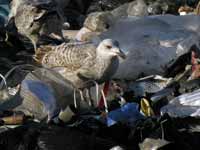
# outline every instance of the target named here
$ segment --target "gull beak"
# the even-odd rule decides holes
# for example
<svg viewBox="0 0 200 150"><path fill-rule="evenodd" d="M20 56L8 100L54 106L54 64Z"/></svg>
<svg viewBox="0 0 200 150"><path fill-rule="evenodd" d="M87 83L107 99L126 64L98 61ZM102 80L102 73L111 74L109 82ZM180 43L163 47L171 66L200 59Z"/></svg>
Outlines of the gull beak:
<svg viewBox="0 0 200 150"><path fill-rule="evenodd" d="M116 49L116 54L123 59L127 58L126 57L126 54L119 48Z"/></svg>

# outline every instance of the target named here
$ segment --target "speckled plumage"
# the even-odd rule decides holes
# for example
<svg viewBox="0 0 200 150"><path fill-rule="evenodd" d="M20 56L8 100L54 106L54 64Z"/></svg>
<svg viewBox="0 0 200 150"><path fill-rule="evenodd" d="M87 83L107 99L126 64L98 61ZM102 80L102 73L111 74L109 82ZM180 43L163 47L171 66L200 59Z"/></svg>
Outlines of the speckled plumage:
<svg viewBox="0 0 200 150"><path fill-rule="evenodd" d="M119 49L118 42L108 39L101 42L98 47L95 46L91 43L64 43L58 46L54 46L44 47L39 48L36 54L35 59L43 65L44 67L51 68L59 72L63 76L67 79L71 81L76 88L83 88L88 86L87 81L93 80L99 83L109 80L116 71L118 67L118 60L117 56L123 53Z"/></svg>

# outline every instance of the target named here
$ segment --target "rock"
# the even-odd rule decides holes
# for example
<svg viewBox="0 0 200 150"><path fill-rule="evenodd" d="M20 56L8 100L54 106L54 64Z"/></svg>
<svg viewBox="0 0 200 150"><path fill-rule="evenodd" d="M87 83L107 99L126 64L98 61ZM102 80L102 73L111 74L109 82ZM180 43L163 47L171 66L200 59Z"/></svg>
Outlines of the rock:
<svg viewBox="0 0 200 150"><path fill-rule="evenodd" d="M148 15L147 8L147 7L146 3L142 0L137 0L133 1L129 3L125 3L124 5L120 6L112 11L111 12L111 13L118 21L121 17L134 16L144 16Z"/></svg>
<svg viewBox="0 0 200 150"><path fill-rule="evenodd" d="M65 39L75 39L76 36L78 32L78 30L63 30L62 33L63 31L63 35Z"/></svg>
<svg viewBox="0 0 200 150"><path fill-rule="evenodd" d="M92 41L90 40L100 34L100 32L94 32L89 29L85 27L84 27L80 29L76 34L74 38L75 40L83 42L86 41Z"/></svg>
<svg viewBox="0 0 200 150"><path fill-rule="evenodd" d="M180 3L179 5L176 1L170 0L155 0L157 1L146 0L148 7L148 13L151 15L166 14L178 14L178 9L180 5Z"/></svg>
<svg viewBox="0 0 200 150"><path fill-rule="evenodd" d="M113 17L112 14L111 14L108 12L95 12L90 14L89 15L86 19L85 18L84 27L85 27L94 32L102 32L107 30L110 26L112 22Z"/></svg>
<svg viewBox="0 0 200 150"><path fill-rule="evenodd" d="M107 12L96 12L89 14L87 18L85 20L83 25L85 25L79 31L76 36L76 40L81 41L89 41L94 37L95 37L101 33L105 31L111 26L113 25L114 19L113 21L114 17L110 12L106 11Z"/></svg>
<svg viewBox="0 0 200 150"><path fill-rule="evenodd" d="M111 27L119 20L124 17L131 16L144 16L148 15L147 9L147 5L145 4L143 0L138 0L128 3L126 3L118 7L111 11L94 12L88 15L84 22L84 28L86 28L91 31L86 33L82 32L82 29L79 34L78 32L79 39L86 39L89 41L99 33L106 31ZM92 32L91 34L87 34L90 32ZM92 33L92 37L91 35Z"/></svg>
<svg viewBox="0 0 200 150"><path fill-rule="evenodd" d="M132 1L130 0L93 0L89 7L87 11L87 14L89 14L93 12L108 11L110 11L120 6L125 3Z"/></svg>

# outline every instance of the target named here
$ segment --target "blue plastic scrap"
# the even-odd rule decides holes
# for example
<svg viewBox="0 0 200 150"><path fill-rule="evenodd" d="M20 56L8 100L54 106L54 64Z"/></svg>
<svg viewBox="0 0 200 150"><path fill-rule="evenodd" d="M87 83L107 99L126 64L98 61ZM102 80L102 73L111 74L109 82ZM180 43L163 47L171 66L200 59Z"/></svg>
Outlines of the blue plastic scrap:
<svg viewBox="0 0 200 150"><path fill-rule="evenodd" d="M111 111L107 114L107 116L104 121L107 125L107 126L111 126L117 123L118 122L126 123L130 125L133 125L135 122L136 121L141 119L145 117L139 112L139 105L136 103L126 103L126 104L121 107L121 108Z"/></svg>

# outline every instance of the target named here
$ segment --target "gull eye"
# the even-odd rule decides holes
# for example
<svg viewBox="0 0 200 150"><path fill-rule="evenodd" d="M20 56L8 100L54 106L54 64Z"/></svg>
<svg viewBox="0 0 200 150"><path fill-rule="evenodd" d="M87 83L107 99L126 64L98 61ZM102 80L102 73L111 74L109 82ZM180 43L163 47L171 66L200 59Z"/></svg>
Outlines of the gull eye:
<svg viewBox="0 0 200 150"><path fill-rule="evenodd" d="M113 46L107 45L106 44L106 48L111 49L112 47Z"/></svg>

